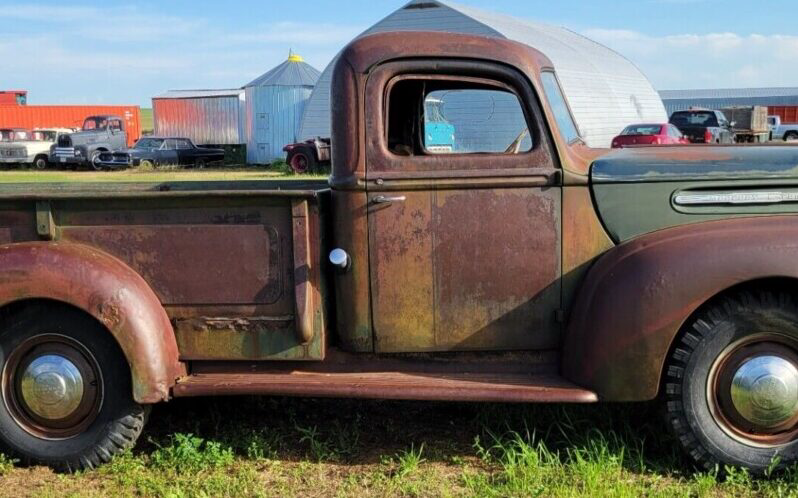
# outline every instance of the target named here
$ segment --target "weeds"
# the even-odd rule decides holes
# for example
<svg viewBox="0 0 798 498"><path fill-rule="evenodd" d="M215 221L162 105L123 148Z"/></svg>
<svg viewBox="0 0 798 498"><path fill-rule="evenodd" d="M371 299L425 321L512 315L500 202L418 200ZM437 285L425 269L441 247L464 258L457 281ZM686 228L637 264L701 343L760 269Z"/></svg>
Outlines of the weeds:
<svg viewBox="0 0 798 498"><path fill-rule="evenodd" d="M16 460L13 460L1 453L0 454L0 477L1 477L9 473L14 469L14 465L16 462Z"/></svg>
<svg viewBox="0 0 798 498"><path fill-rule="evenodd" d="M575 407L556 407L254 398L214 400L178 400L155 409L147 433L149 438L97 471L59 477L44 469L15 469L3 458L1 496L209 496L415 496L672 497L773 497L798 498L798 466L780 469L775 461L767 478L759 478L734 467L697 472L682 457L674 441L664 436L653 408L647 405Z"/></svg>
<svg viewBox="0 0 798 498"><path fill-rule="evenodd" d="M190 434L182 434L178 433L173 436L170 444L166 446L161 446L151 455L151 462L154 467L162 469L170 469L180 473L194 473L229 465L233 463L234 458L232 449L223 447L219 442L208 441Z"/></svg>

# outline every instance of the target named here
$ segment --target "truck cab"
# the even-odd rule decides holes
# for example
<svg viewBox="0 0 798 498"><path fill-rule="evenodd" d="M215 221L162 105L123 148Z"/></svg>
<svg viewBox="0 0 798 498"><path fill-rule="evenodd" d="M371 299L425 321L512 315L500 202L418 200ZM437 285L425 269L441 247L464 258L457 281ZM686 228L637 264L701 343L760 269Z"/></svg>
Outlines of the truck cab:
<svg viewBox="0 0 798 498"><path fill-rule="evenodd" d="M169 182L154 184L0 188L0 331L1 364L6 380L0 387L0 441L28 460L68 469L94 467L130 446L143 429L147 406L175 397L217 395L275 395L530 403L660 402L668 428L700 466L741 465L760 473L798 459L798 220L795 147L673 146L605 150L585 146L553 62L534 47L491 37L426 32L375 34L356 40L342 52L333 73L332 174L328 182L280 184L269 182ZM457 139L449 149L427 133L428 109L441 105Z"/></svg>
<svg viewBox="0 0 798 498"><path fill-rule="evenodd" d="M52 146L57 140L59 136L75 132L71 129L57 128L50 129L38 128L32 131L27 139L23 140L16 140L7 144L0 143L0 164L29 165L41 170L47 168L49 164L49 153Z"/></svg>
<svg viewBox="0 0 798 498"><path fill-rule="evenodd" d="M118 116L108 115L88 116L84 121L81 130L71 134L60 136L57 142L51 149L51 162L62 166L75 167L87 165L96 169L103 169L99 164L100 153L111 152L126 149L127 137L125 129L125 120Z"/></svg>

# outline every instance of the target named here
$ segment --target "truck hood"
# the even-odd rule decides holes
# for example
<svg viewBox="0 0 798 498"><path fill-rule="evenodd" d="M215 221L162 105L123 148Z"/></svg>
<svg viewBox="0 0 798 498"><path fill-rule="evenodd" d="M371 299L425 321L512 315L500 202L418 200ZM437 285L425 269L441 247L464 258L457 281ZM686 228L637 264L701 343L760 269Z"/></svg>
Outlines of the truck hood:
<svg viewBox="0 0 798 498"><path fill-rule="evenodd" d="M652 182L751 179L798 178L798 147L785 145L763 146L661 146L618 149L594 161L591 170L591 179L593 183Z"/></svg>
<svg viewBox="0 0 798 498"><path fill-rule="evenodd" d="M94 131L82 131L78 132L72 133L68 135L72 143L72 146L91 144L99 141L100 138L104 138L106 134L104 131L100 132Z"/></svg>
<svg viewBox="0 0 798 498"><path fill-rule="evenodd" d="M695 146L666 146L619 149L595 160L591 168L591 188L599 215L606 230L615 242L620 243L643 234L676 226L736 217L769 216L776 214L798 214L798 146Z"/></svg>

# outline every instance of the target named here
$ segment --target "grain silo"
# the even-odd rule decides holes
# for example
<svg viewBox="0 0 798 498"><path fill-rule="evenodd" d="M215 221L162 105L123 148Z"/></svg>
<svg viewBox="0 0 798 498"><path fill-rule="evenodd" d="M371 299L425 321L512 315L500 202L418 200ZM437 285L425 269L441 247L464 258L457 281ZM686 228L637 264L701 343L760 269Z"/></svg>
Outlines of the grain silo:
<svg viewBox="0 0 798 498"><path fill-rule="evenodd" d="M307 102L321 73L308 64L298 55L290 54L288 60L259 77L245 86L246 106L247 162L251 164L268 164L284 156L283 146L297 141L302 116Z"/></svg>

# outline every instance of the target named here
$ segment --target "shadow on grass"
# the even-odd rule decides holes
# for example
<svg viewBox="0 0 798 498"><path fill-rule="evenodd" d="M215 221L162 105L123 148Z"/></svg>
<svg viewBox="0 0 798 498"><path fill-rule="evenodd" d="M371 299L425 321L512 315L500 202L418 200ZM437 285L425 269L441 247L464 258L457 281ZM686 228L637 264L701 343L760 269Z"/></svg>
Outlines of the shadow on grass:
<svg viewBox="0 0 798 498"><path fill-rule="evenodd" d="M295 461L309 460L354 465L376 464L411 447L423 447L425 461L454 462L463 459L502 457L498 454L514 444L545 447L545 451L564 455L620 459L617 463L630 472L654 472L675 475L692 471L675 442L667 432L655 404L597 405L527 405L447 403L242 397L199 399L179 399L154 408L137 453L148 453L160 446L168 444L173 433L186 433L219 443L243 457Z"/></svg>

